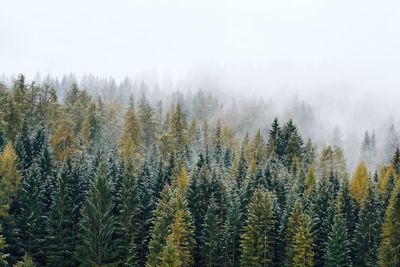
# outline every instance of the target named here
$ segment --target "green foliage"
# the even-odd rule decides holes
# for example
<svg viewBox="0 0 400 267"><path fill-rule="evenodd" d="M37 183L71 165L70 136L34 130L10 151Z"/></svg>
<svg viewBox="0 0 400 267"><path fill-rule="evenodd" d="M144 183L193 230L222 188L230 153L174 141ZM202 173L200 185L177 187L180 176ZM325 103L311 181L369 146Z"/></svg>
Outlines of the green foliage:
<svg viewBox="0 0 400 267"><path fill-rule="evenodd" d="M276 242L275 237L276 228L274 228L275 224L275 220L271 205L271 201L268 193L264 192L260 189L257 189L248 207L248 216L242 237L241 244L242 251L241 262L241 266L274 266L274 250Z"/></svg>
<svg viewBox="0 0 400 267"><path fill-rule="evenodd" d="M331 232L329 234L325 258L325 266L330 267L337 267L341 266L346 267L351 266L350 249L350 243L347 236L347 231L346 227L340 214L336 214L332 228Z"/></svg>
<svg viewBox="0 0 400 267"><path fill-rule="evenodd" d="M112 197L110 189L110 182L107 176L107 167L104 161L101 161L99 166L96 172L95 177L89 190L88 195L82 210L82 219L80 223L82 243L80 249L80 258L81 264L97 265L108 264L113 262L115 256L112 244L112 238L115 228L115 219L112 213Z"/></svg>
<svg viewBox="0 0 400 267"><path fill-rule="evenodd" d="M399 251L400 243L400 180L398 180L392 193L386 212L385 220L382 227L381 236L381 240L378 257L379 259L379 266L400 266L400 255Z"/></svg>

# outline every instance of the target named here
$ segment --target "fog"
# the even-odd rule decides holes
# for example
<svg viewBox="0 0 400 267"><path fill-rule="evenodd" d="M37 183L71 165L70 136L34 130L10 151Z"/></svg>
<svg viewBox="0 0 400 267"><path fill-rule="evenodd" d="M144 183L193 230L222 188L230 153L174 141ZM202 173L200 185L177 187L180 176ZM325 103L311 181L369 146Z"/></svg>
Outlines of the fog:
<svg viewBox="0 0 400 267"><path fill-rule="evenodd" d="M317 1L307 0L193 1L163 0L129 1L103 1L85 0L59 1L41 0L35 1L3 0L0 4L0 72L5 80L22 72L33 79L37 73L61 78L63 74L74 73L79 77L90 73L102 77L113 77L120 82L127 76L159 84L162 90L196 90L200 88L218 94L223 102L229 103L233 98L254 101L264 100L271 105L270 116L283 116L287 107L296 99L309 105L315 115L315 137L321 145L329 143L334 128L338 127L342 133L343 145L348 155L351 167L357 160L361 139L365 130L375 131L379 142L384 142L384 129L392 122L398 126L400 90L400 1Z"/></svg>

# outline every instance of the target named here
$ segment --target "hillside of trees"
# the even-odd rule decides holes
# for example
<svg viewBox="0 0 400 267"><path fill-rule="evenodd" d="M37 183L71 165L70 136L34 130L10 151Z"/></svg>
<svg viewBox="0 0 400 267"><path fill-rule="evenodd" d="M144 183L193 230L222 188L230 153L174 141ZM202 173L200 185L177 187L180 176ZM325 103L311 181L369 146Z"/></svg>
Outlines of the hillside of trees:
<svg viewBox="0 0 400 267"><path fill-rule="evenodd" d="M395 128L391 125L382 150L383 155L378 161L375 134L367 131L362 143L357 145L361 159L353 171L348 168L343 150L339 142L319 148L308 133L319 132L318 126L302 124L302 130L297 124L297 118L262 120L265 116L248 116L239 112L224 112L215 96L199 92L190 100L177 93L155 92L150 97L144 86L134 95L112 84L106 89L91 85L88 91L72 82L61 86L50 80L46 83L28 83L21 74L12 84L0 84L0 266L132 266L161 267L214 266L347 266L400 266L400 152ZM253 110L257 114L269 111Z"/></svg>

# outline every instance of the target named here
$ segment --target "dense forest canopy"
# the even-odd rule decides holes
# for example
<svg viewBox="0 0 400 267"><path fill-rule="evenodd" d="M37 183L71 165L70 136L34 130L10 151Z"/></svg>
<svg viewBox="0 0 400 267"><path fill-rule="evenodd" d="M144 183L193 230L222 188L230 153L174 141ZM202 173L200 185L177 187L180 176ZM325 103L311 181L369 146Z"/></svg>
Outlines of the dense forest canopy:
<svg viewBox="0 0 400 267"><path fill-rule="evenodd" d="M361 143L356 144L358 157L355 168L349 168L338 128L325 143L311 139L320 131L310 107L301 101L296 101L290 112L277 116L268 113L268 104L261 101L250 103L236 99L228 104L219 96L201 90L186 93L162 91L141 81L136 84L127 78L118 84L113 80L87 77L78 84L73 75L60 81L50 77L38 82L28 82L22 74L13 83L0 83L0 266L7 266L254 266L400 266L400 149L395 125L390 123L378 144L374 131L366 131Z"/></svg>

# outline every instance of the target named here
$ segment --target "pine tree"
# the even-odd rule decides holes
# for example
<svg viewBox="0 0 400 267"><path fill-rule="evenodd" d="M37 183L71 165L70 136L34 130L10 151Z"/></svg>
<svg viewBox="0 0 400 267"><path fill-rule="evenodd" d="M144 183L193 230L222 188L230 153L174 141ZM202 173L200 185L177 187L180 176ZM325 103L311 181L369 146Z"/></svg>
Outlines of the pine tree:
<svg viewBox="0 0 400 267"><path fill-rule="evenodd" d="M151 239L149 243L149 251L146 264L148 267L160 265L162 259L161 255L171 228L178 212L182 218L185 230L187 234L185 238L184 244L188 251L190 251L190 256L184 257L180 254L180 259L182 262L182 266L188 266L193 262L192 255L195 242L192 234L189 233L194 232L192 215L189 211L187 199L189 181L185 168L182 168L180 172L176 177L172 185L164 188L161 198L156 208L154 215L153 227L151 230ZM179 247L176 248L180 251Z"/></svg>
<svg viewBox="0 0 400 267"><path fill-rule="evenodd" d="M99 142L102 140L102 128L104 124L104 123L101 118L97 107L95 103L90 103L90 105L87 112L87 115L83 123L82 130L82 132L83 138L86 144L90 146Z"/></svg>
<svg viewBox="0 0 400 267"><path fill-rule="evenodd" d="M193 262L193 255L194 243L193 234L194 234L193 229L190 213L187 212L189 211L179 210L175 215L174 221L170 227L171 232L167 239L167 246L169 240L175 247L178 255L178 259L180 263L180 266L185 267L192 266ZM160 265L162 266L164 265L163 258ZM167 254L163 252L162 255Z"/></svg>
<svg viewBox="0 0 400 267"><path fill-rule="evenodd" d="M112 214L112 197L110 189L110 182L107 176L107 167L105 162L101 161L97 171L96 170L95 178L89 190L82 212L82 219L80 224L82 235L82 243L80 255L80 260L82 264L97 265L112 263L115 257L112 244L112 238L114 231L115 220Z"/></svg>
<svg viewBox="0 0 400 267"><path fill-rule="evenodd" d="M379 212L380 204L373 189L370 185L368 189L368 194L366 197L365 202L360 211L359 218L356 228L354 238L354 247L355 253L354 266L377 266L377 251L379 242L380 224Z"/></svg>
<svg viewBox="0 0 400 267"><path fill-rule="evenodd" d="M3 150L7 143L7 141L4 133L2 129L1 128L0 126L0 152L1 154Z"/></svg>
<svg viewBox="0 0 400 267"><path fill-rule="evenodd" d="M15 267L35 267L35 265L32 259L32 257L27 254L25 254L23 258L22 257L21 261L17 262L14 266Z"/></svg>
<svg viewBox="0 0 400 267"><path fill-rule="evenodd" d="M300 226L303 222L302 222L304 215L302 212L301 207L299 202L296 202L293 208L290 213L290 216L287 223L286 229L285 244L286 242L285 257L285 266L292 266L294 261L295 254L294 247L295 238L297 233L298 233Z"/></svg>
<svg viewBox="0 0 400 267"><path fill-rule="evenodd" d="M272 123L271 128L269 131L269 136L267 144L267 148L268 154L271 157L277 157L281 156L282 152L280 148L280 144L281 142L280 138L281 134L281 130L278 119L276 118L275 118Z"/></svg>
<svg viewBox="0 0 400 267"><path fill-rule="evenodd" d="M12 143L9 141L1 154L0 159L0 219L3 219L9 216L9 210L16 197L18 189L20 188L21 180L21 176L19 172L16 167L17 163L17 157L14 152Z"/></svg>
<svg viewBox="0 0 400 267"><path fill-rule="evenodd" d="M328 238L327 247L325 258L325 266L330 267L342 267L340 266L347 267L352 266L350 255L350 244L347 235L347 230L342 218L340 214L336 214L332 228Z"/></svg>
<svg viewBox="0 0 400 267"><path fill-rule="evenodd" d="M356 207L355 201L351 195L349 188L348 179L342 181L339 193L338 194L336 206L337 212L341 214L344 225L345 224L347 231L347 236L350 243L351 253L351 257L352 261L354 260L356 253L354 250L354 241L353 243L356 228L356 224L358 221L358 210Z"/></svg>
<svg viewBox="0 0 400 267"><path fill-rule="evenodd" d="M369 176L367 167L365 163L361 162L357 167L355 172L350 182L350 190L352 194L355 199L358 206L360 207L363 203L367 194L367 190L369 185Z"/></svg>
<svg viewBox="0 0 400 267"><path fill-rule="evenodd" d="M396 148L396 149L391 162L398 175L400 175L400 149L398 148Z"/></svg>
<svg viewBox="0 0 400 267"><path fill-rule="evenodd" d="M241 266L273 266L274 258L275 239L274 232L275 220L271 205L271 201L268 193L257 189L248 207L248 217L242 238L241 245L242 249Z"/></svg>
<svg viewBox="0 0 400 267"><path fill-rule="evenodd" d="M52 196L52 203L49 211L47 223L46 258L47 266L72 266L77 265L75 254L79 240L78 235L78 225L81 215L81 208L83 201L84 190L83 185L85 178L80 171L79 165L68 158L57 176L57 180L54 189L55 190Z"/></svg>
<svg viewBox="0 0 400 267"><path fill-rule="evenodd" d="M21 245L28 254L39 264L43 264L44 260L44 256L42 248L45 241L46 231L44 227L46 221L45 206L44 190L43 185L39 179L40 175L39 166L35 162L24 177L21 187L21 191L17 199L18 207L15 214L16 226L18 230Z"/></svg>
<svg viewBox="0 0 400 267"><path fill-rule="evenodd" d="M29 134L29 130L28 125L26 121L24 121L20 132L16 138L15 149L15 151L18 157L18 166L19 168L23 173L27 171L31 165L33 161L33 156L32 145L31 140Z"/></svg>
<svg viewBox="0 0 400 267"><path fill-rule="evenodd" d="M146 149L150 149L157 137L157 126L155 118L155 114L144 94L143 95L139 102L138 111L138 119L141 126L141 138L143 145Z"/></svg>
<svg viewBox="0 0 400 267"><path fill-rule="evenodd" d="M4 237L2 233L2 228L0 224L0 267L6 267L7 265L7 260L6 262L8 255L3 251L6 249L7 245Z"/></svg>
<svg viewBox="0 0 400 267"><path fill-rule="evenodd" d="M219 211L215 198L210 198L210 203L208 207L207 212L205 216L204 225L201 236L201 253L204 258L203 265L210 267L217 266L221 266L223 258L222 251L222 228L221 221L218 215Z"/></svg>
<svg viewBox="0 0 400 267"><path fill-rule="evenodd" d="M313 200L311 211L312 228L313 232L315 246L314 253L314 264L317 266L323 266L328 238L332 223L335 212L334 204L335 200L332 195L331 187L327 178L322 178L319 183L317 189L315 198Z"/></svg>
<svg viewBox="0 0 400 267"><path fill-rule="evenodd" d="M161 267L181 267L182 263L179 256L179 252L176 244L175 243L174 236L170 234L167 238L166 245L165 245L162 253L161 262Z"/></svg>
<svg viewBox="0 0 400 267"><path fill-rule="evenodd" d="M137 158L139 152L141 148L141 127L138 120L137 115L134 109L133 101L132 100L125 115L123 128L121 137L119 142L121 149L121 154L125 157L132 157Z"/></svg>
<svg viewBox="0 0 400 267"><path fill-rule="evenodd" d="M72 155L77 151L77 147L78 141L74 132L75 125L73 121L66 116L62 116L59 120L56 121L55 129L51 139L51 143L53 151L55 156L58 161L62 161L66 158Z"/></svg>
<svg viewBox="0 0 400 267"><path fill-rule="evenodd" d="M293 260L291 266L296 267L309 267L314 266L313 263L314 252L313 251L313 240L310 223L308 219L305 215L301 215L299 219L299 227L297 230L297 232L293 238L292 244L292 252Z"/></svg>
<svg viewBox="0 0 400 267"><path fill-rule="evenodd" d="M378 260L379 266L400 266L400 255L399 251L400 243L400 186L400 180L398 180L392 193L386 212L385 220L382 227L381 236L381 241L379 249Z"/></svg>
<svg viewBox="0 0 400 267"><path fill-rule="evenodd" d="M170 137L171 135L173 148L179 159L186 159L188 155L187 154L187 129L186 116L184 112L182 110L181 104L178 103L175 107L174 111L172 114L170 124L169 133Z"/></svg>

